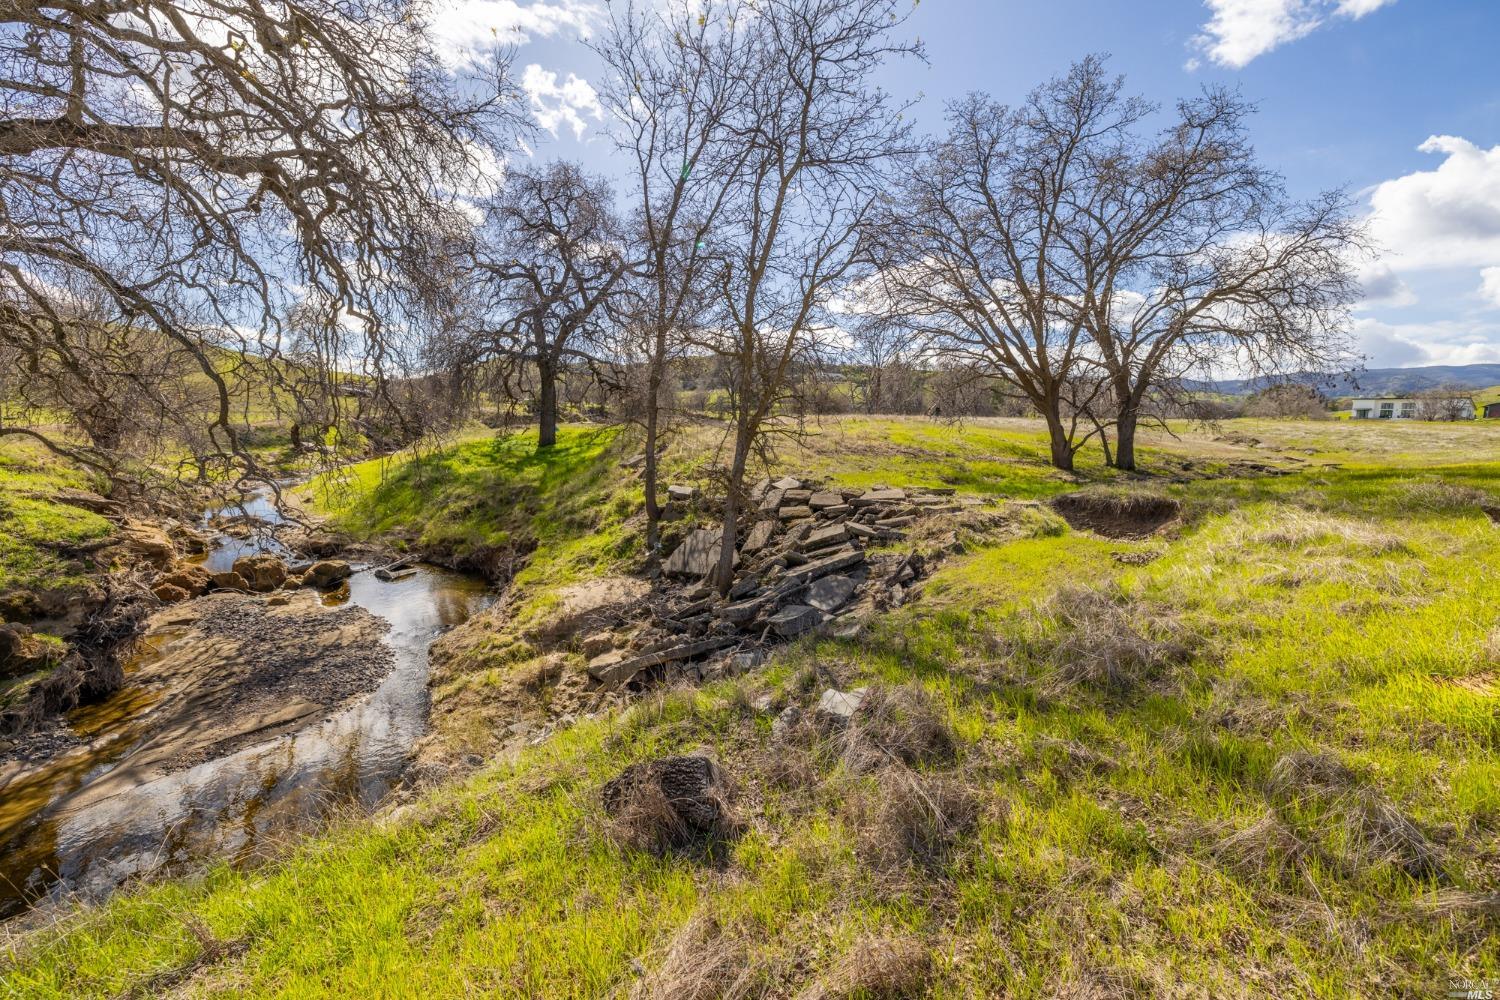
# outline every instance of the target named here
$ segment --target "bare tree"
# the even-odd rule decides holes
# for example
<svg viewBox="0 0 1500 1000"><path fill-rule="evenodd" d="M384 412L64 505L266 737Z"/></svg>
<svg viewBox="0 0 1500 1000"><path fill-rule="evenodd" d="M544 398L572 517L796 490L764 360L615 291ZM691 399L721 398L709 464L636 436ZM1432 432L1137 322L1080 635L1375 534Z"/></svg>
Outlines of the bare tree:
<svg viewBox="0 0 1500 1000"><path fill-rule="evenodd" d="M1442 385L1416 393L1418 412L1422 419L1436 421L1452 421L1473 419L1476 412L1471 393L1462 386Z"/></svg>
<svg viewBox="0 0 1500 1000"><path fill-rule="evenodd" d="M1066 220L1059 237L1069 250L1055 280L1069 314L1087 328L1113 398L1117 467L1135 469L1135 434L1147 397L1195 373L1208 379L1225 369L1264 374L1338 371L1350 365L1346 328L1349 308L1359 295L1351 264L1363 249L1362 230L1343 195L1331 192L1304 204L1287 200L1279 177L1258 164L1245 127L1252 107L1235 93L1210 88L1199 98L1179 102L1173 121L1154 139L1141 138L1134 129L1147 105L1123 94L1123 80L1108 75L1101 59L1090 57L1050 88L1048 102L1058 116L1088 106L1118 125L1104 134L1087 136L1078 150L1075 182L1065 188Z"/></svg>
<svg viewBox="0 0 1500 1000"><path fill-rule="evenodd" d="M1330 419L1327 398L1313 386L1291 383L1269 385L1258 391L1245 401L1242 413L1248 417L1292 418L1321 420Z"/></svg>
<svg viewBox="0 0 1500 1000"><path fill-rule="evenodd" d="M1074 225L1078 199L1074 195L1088 166L1086 148L1130 127L1146 113L1141 104L1100 99L1068 100L1074 89L1065 78L1039 87L1020 108L1006 107L975 94L949 107L947 134L906 171L870 242L882 276L888 310L953 358L985 370L1028 399L1047 424L1052 465L1071 470L1076 452L1093 433L1079 408L1064 404L1096 370L1088 354L1089 338L1078 310L1066 301L1074 289L1059 276L1076 271L1078 259L1063 237Z"/></svg>
<svg viewBox="0 0 1500 1000"><path fill-rule="evenodd" d="M753 4L736 0L638 5L634 1L611 6L609 26L595 47L608 69L598 91L615 124L612 132L629 168L631 213L628 231L635 267L628 293L621 301L619 356L644 372L632 412L644 434L642 474L647 518L647 551L656 555L662 509L659 495L659 455L671 410L670 367L688 329L698 325L710 301L708 240L741 173L748 146L741 140L736 117L750 99L753 78L751 34L744 26L754 15Z"/></svg>
<svg viewBox="0 0 1500 1000"><path fill-rule="evenodd" d="M489 210L488 239L481 241L475 260L476 269L488 279L484 306L471 363L493 362L515 375L536 374L539 447L555 445L558 419L558 378L566 365L596 363L608 301L628 269L608 183L590 176L575 164L559 160L543 168L514 170L507 175L504 190Z"/></svg>
<svg viewBox="0 0 1500 1000"><path fill-rule="evenodd" d="M868 413L908 414L921 412L923 408L923 354L921 340L899 322L882 312L861 317L849 330L848 358L862 377L856 388L858 398L854 401Z"/></svg>
<svg viewBox="0 0 1500 1000"><path fill-rule="evenodd" d="M119 467L121 441L108 427L119 398L136 399L127 421L156 438L178 430L243 473L257 469L234 414L254 359L274 359L282 349L282 320L299 303L326 336L345 336L355 351L340 358L376 378L405 359L403 337L421 321L423 276L458 215L452 194L473 186L483 149L518 125L516 106L501 64L482 98L463 102L427 37L425 7L404 2L353 7L330 0L102 4L43 0L5 6L0 49L0 247L0 340L63 394L68 412L99 433L81 445L31 424L0 426L0 434L24 433L102 468ZM162 386L181 379L184 363L208 397L202 405L178 406ZM174 358L170 369L116 363L129 350Z"/></svg>
<svg viewBox="0 0 1500 1000"><path fill-rule="evenodd" d="M721 546L713 583L722 594L730 588L745 475L753 453L764 445L768 425L785 408L797 369L816 367L820 347L834 329L830 302L859 272L858 238L869 223L885 183L884 167L908 145L909 129L870 78L882 64L920 49L891 35L905 20L896 0L762 0L755 13L723 28L728 33L746 32L751 56L748 94L732 111L732 125L746 152L728 202L708 241L714 260L712 313L690 334L694 343L727 361L731 410Z"/></svg>

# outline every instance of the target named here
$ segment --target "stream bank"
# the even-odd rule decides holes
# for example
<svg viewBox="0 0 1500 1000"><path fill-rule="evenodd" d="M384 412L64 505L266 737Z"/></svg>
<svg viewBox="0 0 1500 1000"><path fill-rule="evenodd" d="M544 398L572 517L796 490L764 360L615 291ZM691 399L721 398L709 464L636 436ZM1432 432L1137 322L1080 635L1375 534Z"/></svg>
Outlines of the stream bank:
<svg viewBox="0 0 1500 1000"><path fill-rule="evenodd" d="M248 863L297 833L312 829L340 806L372 807L399 781L428 727L428 649L437 636L485 607L494 599L486 580L420 563L396 580L382 580L363 567L335 592L305 589L267 593L213 593L161 607L150 616L138 651L124 664L124 683L104 701L74 709L34 741L36 751L0 764L0 919L70 898L97 900L127 880L222 859ZM198 565L217 573L244 556L284 550L257 531L248 538L217 537ZM260 522L273 522L274 507L259 497L246 504Z"/></svg>

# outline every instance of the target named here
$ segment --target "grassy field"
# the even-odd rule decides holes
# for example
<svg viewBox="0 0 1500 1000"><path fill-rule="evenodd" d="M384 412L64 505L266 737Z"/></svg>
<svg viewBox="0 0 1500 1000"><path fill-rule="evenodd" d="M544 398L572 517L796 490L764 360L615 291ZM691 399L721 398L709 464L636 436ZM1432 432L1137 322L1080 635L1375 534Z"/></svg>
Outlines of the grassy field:
<svg viewBox="0 0 1500 1000"><path fill-rule="evenodd" d="M917 600L852 640L808 639L741 679L660 693L488 763L393 814L348 821L253 872L217 867L200 878L141 887L0 946L0 992L19 997L143 996L1342 997L1443 996L1451 979L1500 979L1500 526L1485 511L1500 506L1500 426L1251 421L1147 435L1143 483L1111 475L1090 454L1071 477L1047 469L1035 423L845 419L781 446L776 467L857 484L947 484L1002 500L1005 528L942 565ZM522 610L563 581L629 568L638 557L624 437L571 427L556 454L540 459L525 438L475 438L413 461L358 467L316 494L345 528L458 551L535 548L519 583ZM705 853L643 854L603 817L599 788L630 762L690 750L714 754L733 784L739 831ZM1072 530L1034 501L1089 485L1170 493L1184 505L1182 525L1147 540L1120 541ZM889 712L840 736L805 725L773 738L772 719L785 704L809 705L829 682L870 686ZM706 426L680 435L668 462L674 478L692 481L715 452ZM526 669L524 655L473 659L487 673ZM459 684L436 692L440 721Z"/></svg>
<svg viewBox="0 0 1500 1000"><path fill-rule="evenodd" d="M0 594L18 590L44 590L67 591L84 586L91 567L85 567L63 553L63 548L105 538L113 529L105 518L51 499L60 489L93 489L98 483L47 453L41 445L9 439L0 448Z"/></svg>

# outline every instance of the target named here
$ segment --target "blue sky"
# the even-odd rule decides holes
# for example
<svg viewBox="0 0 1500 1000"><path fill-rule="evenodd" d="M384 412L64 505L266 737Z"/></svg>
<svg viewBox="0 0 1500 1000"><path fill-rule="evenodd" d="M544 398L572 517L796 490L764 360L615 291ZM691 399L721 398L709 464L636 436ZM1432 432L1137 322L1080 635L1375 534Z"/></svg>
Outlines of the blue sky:
<svg viewBox="0 0 1500 1000"><path fill-rule="evenodd" d="M1261 108L1252 128L1263 161L1283 173L1292 192L1303 196L1341 185L1356 195L1385 254L1365 271L1367 298L1357 312L1354 331L1372 367L1500 361L1500 0L921 0L906 28L926 44L928 61L889 67L881 83L897 97L923 96L917 119L923 129L939 129L945 102L975 89L1009 103L1088 52L1107 52L1134 92L1165 104L1210 82L1235 85ZM611 172L611 150L589 82L598 62L579 39L601 21L605 0L450 0L437 25L452 46L481 46L501 40L518 44L516 62L545 138L534 154L578 158L599 172Z"/></svg>

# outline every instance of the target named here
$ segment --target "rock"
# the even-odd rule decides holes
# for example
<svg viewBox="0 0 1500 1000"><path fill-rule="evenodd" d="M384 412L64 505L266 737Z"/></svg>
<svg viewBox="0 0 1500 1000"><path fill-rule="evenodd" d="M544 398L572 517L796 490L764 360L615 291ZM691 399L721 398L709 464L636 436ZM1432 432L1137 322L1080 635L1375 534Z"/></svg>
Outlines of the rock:
<svg viewBox="0 0 1500 1000"><path fill-rule="evenodd" d="M736 653L728 658L727 672L733 675L742 674L758 666L764 662L765 656L763 652L757 649Z"/></svg>
<svg viewBox="0 0 1500 1000"><path fill-rule="evenodd" d="M871 540L880 538L882 533L877 529L868 526L854 521L845 522L844 527L850 535L861 538Z"/></svg>
<svg viewBox="0 0 1500 1000"><path fill-rule="evenodd" d="M773 537L777 527L777 522L770 520L762 520L756 522L749 532L739 551L744 555L752 555L763 549Z"/></svg>
<svg viewBox="0 0 1500 1000"><path fill-rule="evenodd" d="M771 595L767 594L745 600L739 601L722 606L717 613L721 619L736 624L742 624L753 620L771 601Z"/></svg>
<svg viewBox="0 0 1500 1000"><path fill-rule="evenodd" d="M180 564L176 569L158 579L153 587L153 592L160 586L170 586L183 590L189 597L199 596L207 592L212 583L211 575L203 567L192 564Z"/></svg>
<svg viewBox="0 0 1500 1000"><path fill-rule="evenodd" d="M784 578L783 586L807 583L835 572L853 567L863 562L865 557L863 552L851 548L835 552L808 564L788 570Z"/></svg>
<svg viewBox="0 0 1500 1000"><path fill-rule="evenodd" d="M152 587L152 594L165 604L175 604L189 599L192 595L181 587L168 583L159 583Z"/></svg>
<svg viewBox="0 0 1500 1000"><path fill-rule="evenodd" d="M852 510L848 504L840 504L840 505L824 508L819 511L819 515L826 519L837 518L841 518L847 515Z"/></svg>
<svg viewBox="0 0 1500 1000"><path fill-rule="evenodd" d="M580 640L579 650L582 655L591 659L609 651L616 646L614 633L607 631L600 631L584 637Z"/></svg>
<svg viewBox="0 0 1500 1000"><path fill-rule="evenodd" d="M154 526L132 519L125 519L123 544L127 551L161 570L166 570L177 561L178 555L174 545L165 532Z"/></svg>
<svg viewBox="0 0 1500 1000"><path fill-rule="evenodd" d="M830 491L820 491L810 495L808 503L815 511L844 505L844 499L841 493Z"/></svg>
<svg viewBox="0 0 1500 1000"><path fill-rule="evenodd" d="M272 596L267 599L267 605L273 607L289 605L292 599L287 595L283 593L279 593Z"/></svg>
<svg viewBox="0 0 1500 1000"><path fill-rule="evenodd" d="M801 489L789 489L784 492L783 503L787 505L807 505L813 495L811 490Z"/></svg>
<svg viewBox="0 0 1500 1000"><path fill-rule="evenodd" d="M731 587L726 596L729 601L737 601L758 591L761 585L758 578L753 575L747 575L738 579Z"/></svg>
<svg viewBox="0 0 1500 1000"><path fill-rule="evenodd" d="M784 477L771 484L773 489L785 491L790 490L796 490L802 488L802 482L796 478L790 477Z"/></svg>
<svg viewBox="0 0 1500 1000"><path fill-rule="evenodd" d="M692 577L703 577L713 570L718 562L723 533L718 528L705 528L692 532L663 563L662 570L669 575Z"/></svg>
<svg viewBox="0 0 1500 1000"><path fill-rule="evenodd" d="M212 588L216 589L238 591L244 592L250 589L248 581L239 573L232 570L213 573L209 575Z"/></svg>
<svg viewBox="0 0 1500 1000"><path fill-rule="evenodd" d="M557 602L549 611L544 621L530 629L530 637L546 642L552 642L597 630L615 621L649 594L651 586L648 582L631 577L612 576L570 586L558 591Z"/></svg>
<svg viewBox="0 0 1500 1000"><path fill-rule="evenodd" d="M847 576L839 575L829 575L814 581L809 585L803 598L806 604L823 612L833 612L847 603L857 586L854 580Z"/></svg>
<svg viewBox="0 0 1500 1000"><path fill-rule="evenodd" d="M603 806L609 816L619 818L628 817L643 791L658 803L664 803L674 816L658 817L653 809L643 813L662 825L665 843L657 846L680 846L701 836L723 832L730 824L723 804L727 797L718 767L711 759L701 756L671 756L628 766L621 774L604 785L602 791Z"/></svg>
<svg viewBox="0 0 1500 1000"><path fill-rule="evenodd" d="M610 683L617 672L615 668L629 658L629 653L620 650L612 649L592 657L587 665L587 673L602 684Z"/></svg>
<svg viewBox="0 0 1500 1000"><path fill-rule="evenodd" d="M320 560L309 567L303 575L303 584L318 589L327 589L352 576L352 569L347 562L340 560Z"/></svg>
<svg viewBox="0 0 1500 1000"><path fill-rule="evenodd" d="M233 571L245 579L250 590L258 592L267 592L275 590L283 584L287 575L286 565L280 558L266 553L262 553L237 559L232 567Z"/></svg>
<svg viewBox="0 0 1500 1000"><path fill-rule="evenodd" d="M752 700L751 706L754 711L760 714L768 713L771 709L773 704L773 699L772 695L768 693L764 693Z"/></svg>
<svg viewBox="0 0 1500 1000"><path fill-rule="evenodd" d="M775 514L783 504L785 491L778 489L771 489L766 495L763 501L759 506L759 510L763 513Z"/></svg>
<svg viewBox="0 0 1500 1000"><path fill-rule="evenodd" d="M884 504L902 502L906 501L906 492L900 489L871 489L850 501L851 506L856 508Z"/></svg>
<svg viewBox="0 0 1500 1000"><path fill-rule="evenodd" d="M848 538L849 534L844 524L840 523L814 529L809 532L800 544L800 548L804 551L808 551L823 548L843 542Z"/></svg>
<svg viewBox="0 0 1500 1000"><path fill-rule="evenodd" d="M768 618L768 625L781 637L791 639L819 625L823 619L823 613L815 608L803 605L789 605Z"/></svg>
<svg viewBox="0 0 1500 1000"><path fill-rule="evenodd" d="M680 643L627 658L627 654L621 653L618 659L608 659L615 654L609 653L605 654L589 664L588 673L602 688L611 689L625 684L641 670L649 667L693 658L741 641L737 635L722 636L712 636L684 643Z"/></svg>
<svg viewBox="0 0 1500 1000"><path fill-rule="evenodd" d="M789 507L783 507L779 510L778 515L781 520L791 520L807 518L811 517L813 513L811 508L807 506L791 506Z"/></svg>
<svg viewBox="0 0 1500 1000"><path fill-rule="evenodd" d="M670 500L685 502L691 501L697 494L696 488L680 485L669 485L667 488L667 494Z"/></svg>
<svg viewBox="0 0 1500 1000"><path fill-rule="evenodd" d="M823 692L816 707L815 712L819 719L838 725L846 724L858 709L864 699L867 689L862 687L846 692L830 688Z"/></svg>

